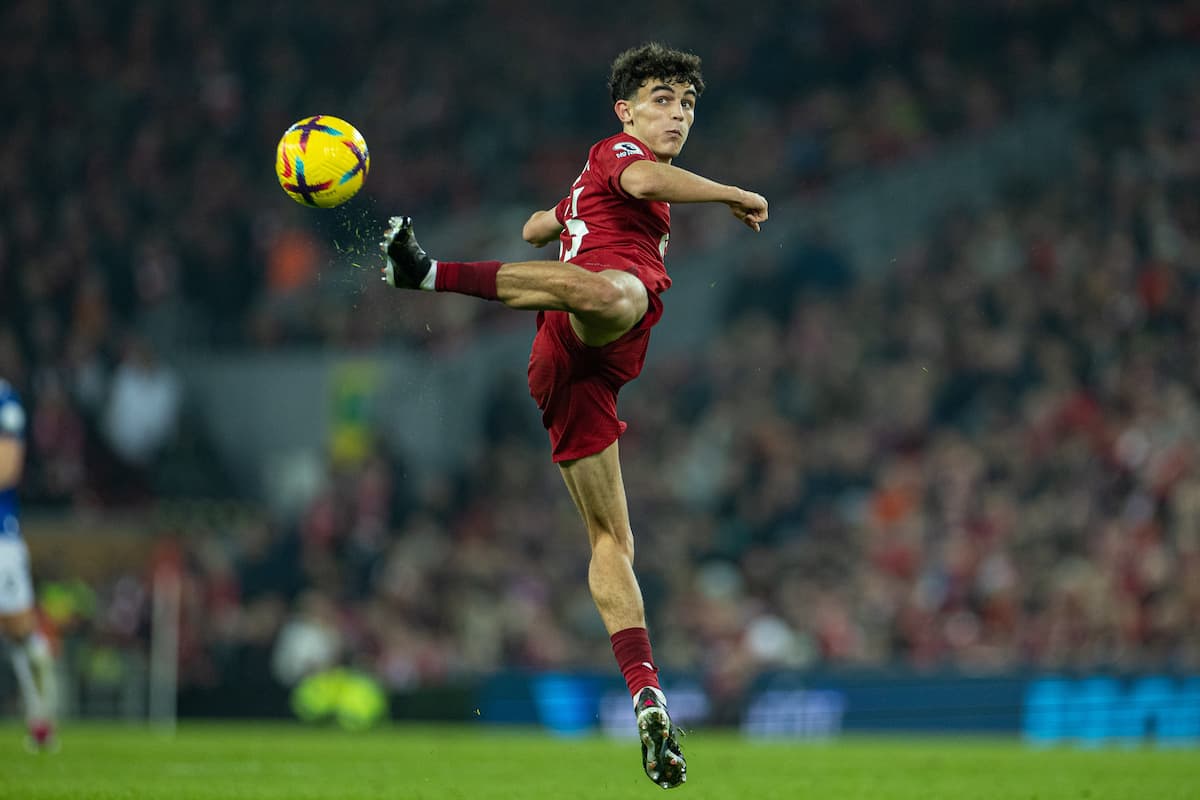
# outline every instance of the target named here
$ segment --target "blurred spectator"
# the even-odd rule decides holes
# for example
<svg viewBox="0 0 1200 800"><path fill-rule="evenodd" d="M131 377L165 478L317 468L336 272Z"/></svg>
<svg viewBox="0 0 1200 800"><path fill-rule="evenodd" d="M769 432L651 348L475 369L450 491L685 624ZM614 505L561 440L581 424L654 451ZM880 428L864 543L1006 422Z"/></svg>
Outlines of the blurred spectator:
<svg viewBox="0 0 1200 800"><path fill-rule="evenodd" d="M148 341L137 336L131 336L126 340L123 356L114 371L104 417L104 429L108 442L118 457L137 470L149 469L176 431L182 399L179 379L170 369L163 365L153 347Z"/></svg>
<svg viewBox="0 0 1200 800"><path fill-rule="evenodd" d="M1134 109L1095 109L1070 176L949 212L876 279L858 277L829 236L793 237L778 258L753 264L723 304L724 333L649 376L621 401L630 426L629 502L638 520L639 572L664 666L702 671L716 695L733 694L760 668L894 663L968 668L1200 668L1200 357L1200 83ZM358 347L422 342L443 350L467 347L505 318L483 304L441 304L427 315L390 314L349 265L371 257L377 213L405 205L452 221L465 249L484 233L471 220L556 200L582 149L612 122L589 110L627 30L597 5L528 17L496 4L428 5L397 22L386 3L340 6L297 0L282 18L272 4L198 3L179 16L152 2L52 5L26 0L0 10L11 44L0 52L0 106L15 121L0 152L0 189L23 200L0 225L0 366L32 400L30 486L38 502L114 502L105 444L141 478L184 422L175 348ZM368 668L394 690L501 667L568 668L608 662L607 640L587 597L583 538L539 437L492 408L477 458L458 472L424 470L417 481L391 453L293 472L285 520L190 521L184 615L184 685L205 686L273 671L283 683L342 658ZM699 107L707 137L687 157L704 174L749 175L778 208L911 157L937 158L949 146L1048 102L1080 100L1166 46L1197 43L1197 11L1188 2L831 4L738 6L670 1L668 40L701 52L714 85ZM289 205L264 169L279 133L300 115L333 108L356 122L371 144L374 170L363 200L325 216ZM98 593L105 608L85 635L125 643L144 637L145 587L128 575ZM679 237L684 256L703 235Z"/></svg>
<svg viewBox="0 0 1200 800"><path fill-rule="evenodd" d="M295 611L285 623L275 639L272 661L272 673L282 685L292 687L308 676L325 670L337 664L341 654L342 644L335 607L327 598L316 592L307 592L298 599Z"/></svg>

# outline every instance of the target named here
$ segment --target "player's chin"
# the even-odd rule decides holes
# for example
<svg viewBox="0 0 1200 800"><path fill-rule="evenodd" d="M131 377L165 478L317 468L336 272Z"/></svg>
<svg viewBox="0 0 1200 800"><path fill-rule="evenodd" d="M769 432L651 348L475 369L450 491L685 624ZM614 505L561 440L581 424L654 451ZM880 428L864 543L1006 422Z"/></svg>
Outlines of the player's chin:
<svg viewBox="0 0 1200 800"><path fill-rule="evenodd" d="M658 155L674 158L679 155L682 150L685 140L677 137L669 137L662 143Z"/></svg>

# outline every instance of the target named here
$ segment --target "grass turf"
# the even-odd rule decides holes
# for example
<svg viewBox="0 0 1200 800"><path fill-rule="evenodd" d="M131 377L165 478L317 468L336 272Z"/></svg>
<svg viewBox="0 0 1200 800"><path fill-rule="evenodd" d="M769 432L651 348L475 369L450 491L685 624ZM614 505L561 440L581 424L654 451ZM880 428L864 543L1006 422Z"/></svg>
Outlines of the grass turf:
<svg viewBox="0 0 1200 800"><path fill-rule="evenodd" d="M78 724L65 728L61 753L29 756L21 748L18 728L0 728L0 799L53 800L297 800L333 798L478 799L647 798L663 793L642 775L636 741L618 742L597 738L555 739L533 731L485 728L391 727L360 734L282 724L184 724L173 739L137 726ZM1014 741L913 738L875 739L848 738L817 744L751 742L727 733L697 731L685 740L691 780L669 796L699 798L919 800L1011 800L1200 799L1200 754L1193 750L1109 749L1103 750L1029 749Z"/></svg>

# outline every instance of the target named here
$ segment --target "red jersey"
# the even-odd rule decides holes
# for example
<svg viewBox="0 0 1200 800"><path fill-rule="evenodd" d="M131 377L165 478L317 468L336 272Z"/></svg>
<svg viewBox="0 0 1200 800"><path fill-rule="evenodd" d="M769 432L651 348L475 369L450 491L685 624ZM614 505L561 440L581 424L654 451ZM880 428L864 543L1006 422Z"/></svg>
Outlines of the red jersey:
<svg viewBox="0 0 1200 800"><path fill-rule="evenodd" d="M594 271L601 269L617 269L632 272L656 295L664 291L672 285L663 262L671 231L669 203L634 199L620 185L620 175L629 164L642 160L657 161L644 143L623 132L598 142L591 148L586 166L572 186L570 194L558 203L555 209L556 219L565 227L560 236L560 259Z"/></svg>

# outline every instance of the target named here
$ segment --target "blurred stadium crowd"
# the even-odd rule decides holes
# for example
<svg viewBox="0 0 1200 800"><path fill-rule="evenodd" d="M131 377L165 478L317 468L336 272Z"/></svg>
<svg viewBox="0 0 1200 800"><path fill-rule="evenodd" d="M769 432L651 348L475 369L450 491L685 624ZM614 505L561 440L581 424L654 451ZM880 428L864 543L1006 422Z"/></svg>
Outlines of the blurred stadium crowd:
<svg viewBox="0 0 1200 800"><path fill-rule="evenodd" d="M1109 114L1080 144L1070 180L1015 186L988 208L951 211L878 278L863 281L837 248L817 240L780 256L727 294L723 334L710 347L650 369L623 398L625 469L656 653L665 668L702 671L714 692L736 692L760 668L895 664L970 668L1200 665L1200 400L1200 82L1191 82L1148 118ZM356 320L319 290L332 241L279 192L266 166L281 130L311 110L344 109L367 135L379 178L367 185L381 207L417 206L424 215L479 217L498 204L544 207L557 198L591 142L611 127L602 66L631 40L604 4L555 15L512 4L420 2L402 18L384 3L99 4L19 0L0 12L11 42L0 53L6 146L0 149L0 189L20 200L0 222L0 372L26 395L32 420L26 506L141 507L176 494L237 498L207 455L171 359L191 349L412 346L420 340L400 322ZM185 589L183 683L215 686L267 671L287 684L312 667L348 659L373 670L393 689L436 683L501 666L608 666L612 655L586 589L586 542L517 377L498 392L479 459L459 473L430 473L390 451L335 469L326 488L293 526L254 511L184 525ZM963 142L1040 104L1076 99L1165 45L1198 42L1200 18L1188 3L1021 2L796 4L769 0L751 12L724 2L657 3L656 14L675 21L666 39L702 52L711 86L685 167L762 191L775 205L819 195L834 182ZM75 632L98 641L136 641L145 636L146 587L128 578L98 589L99 607ZM494 309L470 318L467 338L498 323ZM669 266L688 258L687 236L678 237Z"/></svg>

